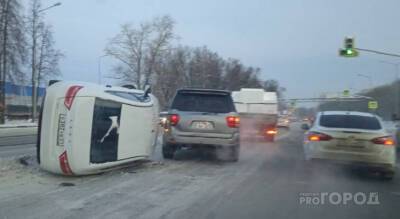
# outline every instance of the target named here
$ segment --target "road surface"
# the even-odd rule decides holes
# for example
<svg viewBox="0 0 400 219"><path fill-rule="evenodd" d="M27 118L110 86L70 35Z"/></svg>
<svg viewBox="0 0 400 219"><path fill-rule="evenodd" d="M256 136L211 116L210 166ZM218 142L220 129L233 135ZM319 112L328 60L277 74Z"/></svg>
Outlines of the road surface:
<svg viewBox="0 0 400 219"><path fill-rule="evenodd" d="M206 154L201 156L194 151L182 151L177 154L177 160L140 163L128 168L117 170L100 175L81 177L63 177L52 175L40 170L31 160L28 166L21 165L16 161L2 161L0 176L0 218L211 218L303 218L307 219L348 218L400 218L400 179L398 174L393 181L384 181L377 176L364 170L326 163L309 164L302 160L302 132L297 125L285 136L275 143L243 142L240 161L236 163L226 163L215 161L212 156ZM309 205L301 203L300 199L306 194L336 193L334 192L355 194L360 192L364 194L377 194L379 199L374 203L359 205L352 203L336 205L332 203ZM157 158L160 152L158 147Z"/></svg>

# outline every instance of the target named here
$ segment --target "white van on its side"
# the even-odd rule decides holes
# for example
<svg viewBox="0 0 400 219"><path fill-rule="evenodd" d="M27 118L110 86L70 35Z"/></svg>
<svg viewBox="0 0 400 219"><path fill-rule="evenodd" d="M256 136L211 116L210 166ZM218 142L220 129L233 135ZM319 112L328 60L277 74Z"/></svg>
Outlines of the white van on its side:
<svg viewBox="0 0 400 219"><path fill-rule="evenodd" d="M156 143L159 108L158 101L153 95L148 92L120 87L104 86L89 83L77 82L56 82L47 89L40 117L38 134L37 155L41 168L54 173L68 175L77 175L98 173L125 163L140 159L145 159L150 156Z"/></svg>

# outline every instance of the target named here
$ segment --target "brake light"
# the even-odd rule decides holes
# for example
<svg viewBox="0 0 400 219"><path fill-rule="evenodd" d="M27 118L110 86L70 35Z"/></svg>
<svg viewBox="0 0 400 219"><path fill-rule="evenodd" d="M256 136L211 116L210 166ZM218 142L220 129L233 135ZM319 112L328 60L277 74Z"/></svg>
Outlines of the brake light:
<svg viewBox="0 0 400 219"><path fill-rule="evenodd" d="M268 135L276 135L278 133L276 129L269 129L268 131L267 129L265 133Z"/></svg>
<svg viewBox="0 0 400 219"><path fill-rule="evenodd" d="M332 137L326 134L317 132L310 132L308 135L307 139L310 141L328 141L332 139Z"/></svg>
<svg viewBox="0 0 400 219"><path fill-rule="evenodd" d="M395 145L395 141L392 137L386 136L385 137L381 137L370 140L375 144L379 144L384 145L391 146Z"/></svg>
<svg viewBox="0 0 400 219"><path fill-rule="evenodd" d="M178 114L173 114L169 116L169 121L171 125L171 126L175 126L179 123L180 117Z"/></svg>
<svg viewBox="0 0 400 219"><path fill-rule="evenodd" d="M236 116L230 116L226 117L227 126L231 128L238 128L240 124L240 117Z"/></svg>
<svg viewBox="0 0 400 219"><path fill-rule="evenodd" d="M62 171L65 175L73 175L73 173L69 165L67 153L65 150L59 157L59 161L60 167Z"/></svg>
<svg viewBox="0 0 400 219"><path fill-rule="evenodd" d="M75 97L79 90L83 88L82 86L71 86L67 91L65 97L64 105L66 106L69 111L73 103Z"/></svg>

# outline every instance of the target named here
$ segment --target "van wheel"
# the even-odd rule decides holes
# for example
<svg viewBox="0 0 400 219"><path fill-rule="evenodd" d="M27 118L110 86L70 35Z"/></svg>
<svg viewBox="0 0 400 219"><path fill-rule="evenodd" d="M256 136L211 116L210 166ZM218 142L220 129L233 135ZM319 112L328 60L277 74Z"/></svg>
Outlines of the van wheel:
<svg viewBox="0 0 400 219"><path fill-rule="evenodd" d="M169 144L163 144L162 149L162 154L164 159L173 159L174 157L175 152L176 150L176 146Z"/></svg>

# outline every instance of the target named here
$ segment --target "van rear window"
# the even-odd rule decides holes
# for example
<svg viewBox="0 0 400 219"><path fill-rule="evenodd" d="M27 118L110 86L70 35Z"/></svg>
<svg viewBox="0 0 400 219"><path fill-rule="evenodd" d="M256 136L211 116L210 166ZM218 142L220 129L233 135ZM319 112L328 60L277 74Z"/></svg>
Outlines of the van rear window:
<svg viewBox="0 0 400 219"><path fill-rule="evenodd" d="M322 115L320 119L320 126L331 128L341 128L358 129L375 130L379 130L382 128L380 123L378 119L374 117L355 115Z"/></svg>

